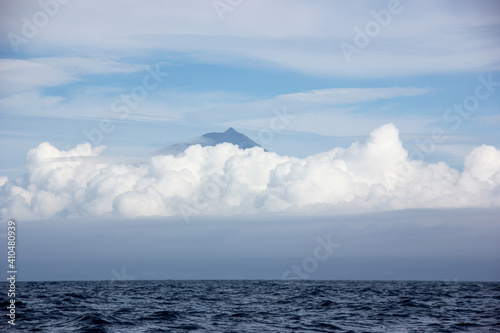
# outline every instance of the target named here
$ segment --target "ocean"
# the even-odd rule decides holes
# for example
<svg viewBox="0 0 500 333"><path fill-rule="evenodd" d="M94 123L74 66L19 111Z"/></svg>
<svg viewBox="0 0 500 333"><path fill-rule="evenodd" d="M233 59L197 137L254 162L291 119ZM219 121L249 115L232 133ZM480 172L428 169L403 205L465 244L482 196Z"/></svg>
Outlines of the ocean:
<svg viewBox="0 0 500 333"><path fill-rule="evenodd" d="M7 325L8 318L4 315L0 326L3 332L234 332L437 332L500 332L500 282L437 282L405 281L250 281L243 280L226 281L130 281L38 282L16 282L16 326ZM4 292L1 299L1 308L7 315L8 297ZM6 290L7 284L1 282L2 290Z"/></svg>

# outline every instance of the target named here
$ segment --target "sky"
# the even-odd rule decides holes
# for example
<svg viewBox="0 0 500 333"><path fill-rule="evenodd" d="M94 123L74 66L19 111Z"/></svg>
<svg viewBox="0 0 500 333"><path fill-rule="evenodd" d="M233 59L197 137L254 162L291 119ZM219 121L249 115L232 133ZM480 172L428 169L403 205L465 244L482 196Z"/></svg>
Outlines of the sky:
<svg viewBox="0 0 500 333"><path fill-rule="evenodd" d="M0 0L0 216L3 222L14 217L27 233L20 253L26 253L25 279L112 279L122 268L139 278L281 278L283 263L311 263L307 278L500 280L500 249L493 240L500 238L500 227L494 218L500 207L500 4L496 1L410 1L232 0L98 1L62 0L18 1ZM214 147L193 146L180 156L163 156L155 153L170 144L187 141L208 132L222 132L231 126L267 149L242 150L228 143ZM98 268L93 266L87 243L99 227L106 236L97 243L108 252ZM319 237L329 236L345 252L333 251L323 263L314 253ZM121 240L135 234L150 240L151 259L146 249L134 255ZM80 267L61 271L41 269L48 256L64 267ZM35 235L59 235L60 242L48 243ZM177 245L167 246L156 235L163 235ZM142 268L131 260L140 256L145 263ZM162 258L176 269L160 268ZM205 259L215 265L199 264ZM428 243L426 250L416 245Z"/></svg>

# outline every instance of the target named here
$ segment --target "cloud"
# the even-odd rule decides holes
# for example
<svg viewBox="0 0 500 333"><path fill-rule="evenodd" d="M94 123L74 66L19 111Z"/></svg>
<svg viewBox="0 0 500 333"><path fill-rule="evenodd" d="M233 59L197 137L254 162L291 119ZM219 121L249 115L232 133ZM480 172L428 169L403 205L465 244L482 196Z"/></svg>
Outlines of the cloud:
<svg viewBox="0 0 500 333"><path fill-rule="evenodd" d="M2 87L2 94L18 94L28 92L36 91L47 88L65 85L82 80L83 76L94 74L127 74L140 71L145 69L145 65L135 64L131 64L103 58L61 57L49 57L45 58L36 58L28 60L8 59L0 59L0 83Z"/></svg>
<svg viewBox="0 0 500 333"><path fill-rule="evenodd" d="M70 83L76 80L77 78L61 69L49 65L34 61L19 60L11 59L0 59L0 71L1 75L0 84L2 84L2 89L3 93L12 93L36 90L43 88L52 87Z"/></svg>
<svg viewBox="0 0 500 333"><path fill-rule="evenodd" d="M64 101L64 98L59 96L49 96L41 94L38 92L25 92L27 93L22 93L0 99L0 106L7 112L19 114L36 114L37 111L43 116L50 116L54 114L53 110L62 102Z"/></svg>
<svg viewBox="0 0 500 333"><path fill-rule="evenodd" d="M191 120L195 119L204 123L208 121L222 123L231 126L259 129L269 127L269 121L277 115L271 110L287 108L289 113L298 118L287 124L287 130L315 133L322 135L365 135L374 127L391 121L388 115L367 115L366 107L359 107L365 103L380 101L388 101L403 97L421 96L431 94L431 89L411 87L386 87L382 88L346 88L320 89L279 95L266 99L228 103L224 102L189 112L186 116ZM398 116L390 115L393 122L396 117L399 127L404 126L403 131L408 130L413 131L420 130L429 120L417 115L402 114ZM187 100L185 104L190 104Z"/></svg>
<svg viewBox="0 0 500 333"><path fill-rule="evenodd" d="M391 87L389 88L346 88L326 89L316 90L298 93L277 96L276 99L281 102L297 102L316 103L330 105L336 105L362 103L383 99L390 99L405 96L414 96L423 95L429 93L429 89L408 87Z"/></svg>
<svg viewBox="0 0 500 333"><path fill-rule="evenodd" d="M172 57L181 56L196 62L280 67L303 73L333 77L344 76L365 77L462 71L492 70L498 69L499 9L495 1L476 2L472 5L465 1L436 1L431 4L407 1L400 1L401 12L392 16L388 23L352 56L352 62L348 65L340 47L341 42L355 45L356 27L364 31L369 22L377 22L370 13L387 10L387 2L371 1L349 2L316 2L312 5L304 1L246 1L226 14L224 20L220 21L211 1L146 1L139 3L132 1L109 1L105 4L92 0L84 2L71 2L61 7L57 15L26 45L21 46L21 51L42 54L49 48L65 51L69 54L84 54L89 51L120 55L141 56L145 50L154 50ZM22 17L32 18L33 13L41 10L38 2L33 1L22 5L9 5L3 17L6 21L0 25L3 31L22 33ZM1 42L8 49L12 49L4 33Z"/></svg>
<svg viewBox="0 0 500 333"><path fill-rule="evenodd" d="M22 180L12 181L2 178L0 205L2 218L37 219L56 217L85 217L112 216L121 217L191 215L228 215L266 213L328 214L413 208L486 207L500 207L500 151L490 146L478 146L466 158L462 173L441 162L434 164L408 160L408 153L402 146L397 129L394 125L388 124L374 130L365 143L353 143L348 149L338 148L302 159L280 155L257 148L242 150L231 144L226 143L211 147L192 146L179 156L164 155L155 156L146 162L131 164L109 162L98 158L104 147L92 147L86 143L68 151L62 151L45 142L28 152L26 160L27 173Z"/></svg>

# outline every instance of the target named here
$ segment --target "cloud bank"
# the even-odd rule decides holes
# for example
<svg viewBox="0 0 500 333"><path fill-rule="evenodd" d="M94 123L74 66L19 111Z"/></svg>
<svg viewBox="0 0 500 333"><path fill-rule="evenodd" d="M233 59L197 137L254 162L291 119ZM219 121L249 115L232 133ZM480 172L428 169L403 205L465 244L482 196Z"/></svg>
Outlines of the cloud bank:
<svg viewBox="0 0 500 333"><path fill-rule="evenodd" d="M25 220L58 217L115 217L165 216L180 215L188 218L193 215L223 215L273 213L323 214L389 210L411 208L500 207L500 149L484 145L476 148L466 157L462 173L442 162L432 164L408 158L408 151L403 148L397 128L390 123L374 130L365 143L353 143L348 149L338 148L304 158L281 156L258 147L242 150L231 144L226 143L211 147L191 146L180 156L164 155L155 156L143 163L117 163L99 159L103 146L93 147L85 143L67 151L62 151L46 142L28 152L26 160L27 172L23 178L13 181L0 176L0 211L3 219L12 217Z"/></svg>

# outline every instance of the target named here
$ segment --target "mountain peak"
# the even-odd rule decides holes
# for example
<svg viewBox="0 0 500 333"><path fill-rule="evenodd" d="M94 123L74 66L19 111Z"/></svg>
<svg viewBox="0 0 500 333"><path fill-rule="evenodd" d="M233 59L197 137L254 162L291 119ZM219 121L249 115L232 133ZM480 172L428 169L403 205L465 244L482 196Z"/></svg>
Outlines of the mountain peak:
<svg viewBox="0 0 500 333"><path fill-rule="evenodd" d="M254 147L263 147L243 134L231 127L224 132L215 132L207 133L191 141L187 142L174 144L169 146L165 148L160 151L161 154L169 154L176 155L182 153L188 147L192 145L198 144L202 146L214 146L221 143L230 143L236 145L241 149L246 149Z"/></svg>

